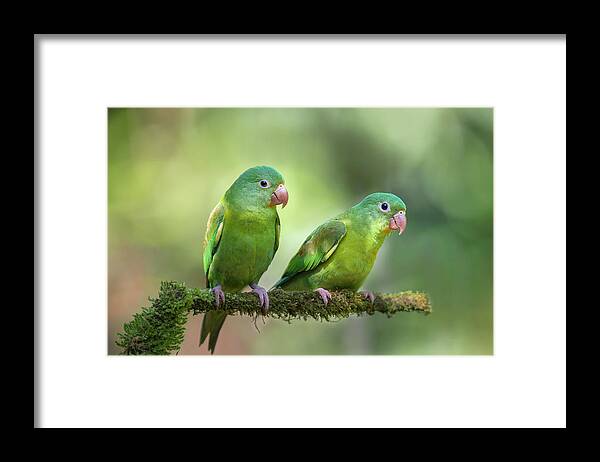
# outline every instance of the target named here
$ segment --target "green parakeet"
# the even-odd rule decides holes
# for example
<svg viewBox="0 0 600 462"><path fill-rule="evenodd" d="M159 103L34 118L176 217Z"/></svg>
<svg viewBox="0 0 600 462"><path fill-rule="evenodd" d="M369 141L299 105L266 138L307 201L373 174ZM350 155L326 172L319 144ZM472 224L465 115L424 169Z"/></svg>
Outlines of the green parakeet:
<svg viewBox="0 0 600 462"><path fill-rule="evenodd" d="M362 201L346 211L317 227L307 238L289 263L283 275L274 287L289 290L316 290L326 305L331 298L330 290L349 289L357 291L368 275L376 259L377 254L386 237L394 230L401 234L406 226L406 207L402 199L391 193L374 193L365 197ZM364 295L373 302L374 296L371 291L363 291Z"/></svg>
<svg viewBox="0 0 600 462"><path fill-rule="evenodd" d="M225 302L225 292L238 292L248 286L258 295L260 305L264 315L269 307L269 298L266 290L258 285L259 280L270 264L278 248L279 243L280 223L276 206L288 204L288 195L282 175L272 167L258 166L249 169L242 173L225 193L210 215L207 226L203 259L208 288L214 293L216 307ZM209 335L209 350L213 354L218 336L226 317L226 313L222 311L210 311L204 316L201 329L200 346Z"/></svg>

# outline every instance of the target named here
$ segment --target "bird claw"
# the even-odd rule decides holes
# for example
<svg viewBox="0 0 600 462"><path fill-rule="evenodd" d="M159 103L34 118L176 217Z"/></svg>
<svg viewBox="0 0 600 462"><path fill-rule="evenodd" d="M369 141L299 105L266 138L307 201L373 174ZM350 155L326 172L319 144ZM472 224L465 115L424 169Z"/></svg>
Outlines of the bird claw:
<svg viewBox="0 0 600 462"><path fill-rule="evenodd" d="M266 289L257 285L252 284L254 285L250 285L253 293L256 293L259 299L261 308L261 312L263 316L266 315L269 309L269 297Z"/></svg>
<svg viewBox="0 0 600 462"><path fill-rule="evenodd" d="M215 297L215 303L216 307L220 307L221 303L225 304L225 295L221 287L221 285L218 285L211 289L211 291Z"/></svg>
<svg viewBox="0 0 600 462"><path fill-rule="evenodd" d="M371 301L372 305L374 303L375 297L374 293L371 291L370 291L366 290L368 291L363 291L359 292L363 295L363 297Z"/></svg>
<svg viewBox="0 0 600 462"><path fill-rule="evenodd" d="M316 290L315 288L315 292L319 293L325 305L327 305L330 300L331 302L332 297L330 292L328 290L321 288L317 288Z"/></svg>

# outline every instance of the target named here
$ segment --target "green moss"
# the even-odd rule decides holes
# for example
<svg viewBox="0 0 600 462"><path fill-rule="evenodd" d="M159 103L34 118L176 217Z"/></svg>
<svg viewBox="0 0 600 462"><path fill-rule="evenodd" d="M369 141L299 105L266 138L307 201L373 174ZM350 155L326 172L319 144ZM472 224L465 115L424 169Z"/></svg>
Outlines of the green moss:
<svg viewBox="0 0 600 462"><path fill-rule="evenodd" d="M192 294L186 288L184 284L171 282L162 282L158 299L148 299L151 303L150 307L144 307L139 313L135 314L133 320L124 325L124 331L118 334L117 345L123 349L123 354L130 355L163 355L168 354L179 349L184 337L187 315L193 301Z"/></svg>
<svg viewBox="0 0 600 462"><path fill-rule="evenodd" d="M184 337L187 315L190 310L194 315L217 309L226 311L230 315L256 316L260 311L256 295L251 293L227 293L225 304L218 308L214 307L214 297L208 289L186 288L185 284L177 282L162 282L158 298L150 299L151 307L145 307L128 323L124 324L124 331L118 334L117 344L126 355L165 355L179 349ZM390 317L399 312L419 311L428 314L432 311L428 296L424 293L408 291L391 294L377 294L373 305L360 294L346 290L332 292L332 299L326 307L316 292L290 292L278 289L269 292L270 304L268 317L290 321L294 319L332 321L355 315L382 313Z"/></svg>

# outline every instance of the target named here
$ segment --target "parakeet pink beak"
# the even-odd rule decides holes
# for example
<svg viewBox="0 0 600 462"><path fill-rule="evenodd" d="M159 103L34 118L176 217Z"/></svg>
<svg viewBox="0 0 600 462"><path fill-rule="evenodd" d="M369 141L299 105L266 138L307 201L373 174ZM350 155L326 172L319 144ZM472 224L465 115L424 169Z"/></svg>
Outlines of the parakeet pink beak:
<svg viewBox="0 0 600 462"><path fill-rule="evenodd" d="M271 199L270 206L282 205L282 208L286 206L288 202L288 192L284 185L280 184L272 194Z"/></svg>
<svg viewBox="0 0 600 462"><path fill-rule="evenodd" d="M389 228L392 230L398 230L399 234L402 234L407 224L406 217L405 213L399 212L395 214L394 214L392 218L390 219Z"/></svg>

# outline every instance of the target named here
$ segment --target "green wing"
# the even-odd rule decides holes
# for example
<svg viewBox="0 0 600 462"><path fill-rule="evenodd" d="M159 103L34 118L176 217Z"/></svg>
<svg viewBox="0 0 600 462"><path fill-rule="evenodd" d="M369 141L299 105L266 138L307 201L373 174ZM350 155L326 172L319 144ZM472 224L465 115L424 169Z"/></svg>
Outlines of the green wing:
<svg viewBox="0 0 600 462"><path fill-rule="evenodd" d="M212 260L217 250L222 235L224 220L224 206L220 201L215 207L211 213L207 224L207 228L205 236L205 247L203 255L203 261L206 278L206 284L207 288L210 288L210 284L208 280L208 274Z"/></svg>
<svg viewBox="0 0 600 462"><path fill-rule="evenodd" d="M224 206L220 201L209 215L205 237L205 247L203 255L203 261L207 288L211 287L208 276L211 263L219 245L223 230L224 220ZM209 311L204 315L201 328L200 346L210 334L209 345L209 351L213 354L215 348L219 333L227 315L224 311Z"/></svg>
<svg viewBox="0 0 600 462"><path fill-rule="evenodd" d="M289 263L281 279L275 284L274 288L279 287L292 278L300 273L313 270L323 263L328 260L335 251L341 240L346 235L346 226L342 221L334 220L330 220L317 228L308 236L296 254Z"/></svg>

